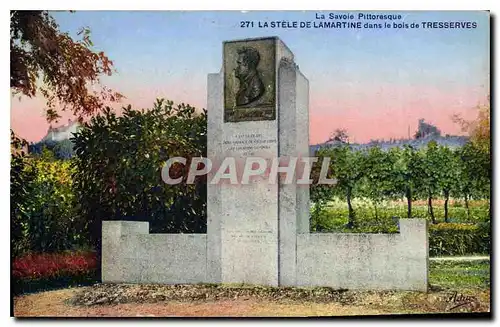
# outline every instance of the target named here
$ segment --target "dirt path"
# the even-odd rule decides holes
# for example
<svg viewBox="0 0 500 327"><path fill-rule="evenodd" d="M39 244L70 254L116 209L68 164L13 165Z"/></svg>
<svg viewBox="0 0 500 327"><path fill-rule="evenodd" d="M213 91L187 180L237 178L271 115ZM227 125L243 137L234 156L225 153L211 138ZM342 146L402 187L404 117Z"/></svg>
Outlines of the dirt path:
<svg viewBox="0 0 500 327"><path fill-rule="evenodd" d="M128 303L115 305L81 306L74 306L64 303L74 295L77 289L66 289L21 296L14 299L14 316L19 317L102 317L110 317L114 316L129 317L211 317L288 316L320 316L343 315L364 315L390 313L386 310L369 309L361 306L347 306L335 303L273 303L266 301L251 299L224 300L205 302L182 302L176 301L153 303Z"/></svg>
<svg viewBox="0 0 500 327"><path fill-rule="evenodd" d="M75 306L67 303L81 288L73 288L20 296L14 299L14 316L19 317L235 317L310 316L378 315L383 314L437 312L445 312L442 302L436 302L440 295L433 294L417 293L410 298L406 295L402 297L400 296L382 297L376 294L367 295L362 302L358 302L348 305L334 302L324 303L289 301L274 302L269 300L250 298L227 299L215 301L176 301L149 303L127 303L111 305ZM489 292L480 295L482 301L489 301ZM481 311L489 311L489 307L481 307Z"/></svg>

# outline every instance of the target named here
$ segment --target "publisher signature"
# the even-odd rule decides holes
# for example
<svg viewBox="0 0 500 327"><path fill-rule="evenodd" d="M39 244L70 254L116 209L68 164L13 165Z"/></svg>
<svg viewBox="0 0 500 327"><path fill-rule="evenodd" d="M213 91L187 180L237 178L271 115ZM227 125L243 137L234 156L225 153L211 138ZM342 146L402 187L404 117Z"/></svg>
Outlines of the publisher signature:
<svg viewBox="0 0 500 327"><path fill-rule="evenodd" d="M470 296L458 293L459 292L454 292L451 296L444 298L444 301L448 303L449 307L448 306L447 311L456 310L454 309L464 308L473 309L479 305L479 302L477 298L473 296Z"/></svg>

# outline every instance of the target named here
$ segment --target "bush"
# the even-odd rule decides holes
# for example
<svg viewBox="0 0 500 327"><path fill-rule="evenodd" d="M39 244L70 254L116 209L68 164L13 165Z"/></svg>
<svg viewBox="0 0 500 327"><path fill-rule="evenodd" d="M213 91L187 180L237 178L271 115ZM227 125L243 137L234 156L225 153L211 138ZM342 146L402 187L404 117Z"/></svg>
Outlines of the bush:
<svg viewBox="0 0 500 327"><path fill-rule="evenodd" d="M11 151L10 190L10 204L11 210L10 214L11 226L11 239L12 245L11 252L14 257L29 248L29 244L27 244L25 236L25 226L29 216L30 202L31 195L34 187L34 182L36 178L36 171L31 167L30 162L22 148L27 146L27 142L19 138L11 131Z"/></svg>
<svg viewBox="0 0 500 327"><path fill-rule="evenodd" d="M27 165L24 167L25 171L35 177L30 182L30 190L21 198L15 199L25 205L22 217L19 219L18 234L14 240L14 255L20 255L27 252L56 252L76 248L86 244L81 235L85 225L76 214L75 205L75 199L72 189L72 182L71 175L73 171L70 162L55 159L51 152L44 150L41 156L26 158Z"/></svg>
<svg viewBox="0 0 500 327"><path fill-rule="evenodd" d="M13 277L17 279L31 279L52 278L66 276L73 276L87 274L95 270L97 265L96 256L95 252L67 252L65 253L49 253L28 254L18 258L13 261L12 268Z"/></svg>
<svg viewBox="0 0 500 327"><path fill-rule="evenodd" d="M89 244L82 237L82 230L86 227L76 214L75 205L75 199L72 188L72 180L71 176L73 172L70 161L57 160L52 151L44 149L38 154L33 156L19 151L13 151L11 161L11 213L12 235L12 254L14 258L29 252L56 252L71 249L80 248ZM13 149L19 148L19 139L12 135Z"/></svg>
<svg viewBox="0 0 500 327"><path fill-rule="evenodd" d="M79 214L84 217L87 224L88 237L98 252L100 248L102 220L116 220L149 221L150 231L154 233L177 233L181 232L202 233L206 231L206 185L203 179L197 179L196 185L183 183L175 185L168 185L162 180L161 173L164 163L169 159L178 156L188 158L206 156L206 112L197 113L194 108L184 104L174 106L172 101L157 100L152 109L134 110L129 106L123 109L123 115L117 116L109 107L83 126L73 139L75 152L74 162L75 172L73 176L75 195L77 199ZM189 168L189 160L185 168Z"/></svg>
<svg viewBox="0 0 500 327"><path fill-rule="evenodd" d="M12 264L13 290L15 294L45 290L76 285L87 285L93 283L98 279L97 272L97 260L96 253L92 252L66 252L64 253L54 253L50 254L44 253L37 254L31 253L15 259Z"/></svg>
<svg viewBox="0 0 500 327"><path fill-rule="evenodd" d="M491 245L490 242L490 224L487 222L479 224L465 224L443 223L429 226L429 252L430 256L458 256L478 254L489 254Z"/></svg>

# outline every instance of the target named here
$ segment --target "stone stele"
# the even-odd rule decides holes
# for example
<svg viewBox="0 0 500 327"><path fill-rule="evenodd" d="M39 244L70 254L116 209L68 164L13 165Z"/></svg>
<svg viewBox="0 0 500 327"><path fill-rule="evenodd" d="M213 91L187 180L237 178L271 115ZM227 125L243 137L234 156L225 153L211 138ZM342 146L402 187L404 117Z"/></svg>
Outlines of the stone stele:
<svg viewBox="0 0 500 327"><path fill-rule="evenodd" d="M400 232L395 234L309 233L309 185L270 183L266 177L252 179L250 184L232 185L228 183L207 184L207 234L149 234L148 222L103 221L102 282L140 283L240 283L276 286L327 286L335 288L364 289L393 289L426 291L428 284L428 244L427 223L425 219L400 219ZM207 156L216 165L228 157L234 157L238 163L248 157L272 158L289 156L309 157L309 83L294 62L294 56L285 44L276 37L223 42L223 67L220 73L208 74L208 133ZM217 169L213 168L209 180Z"/></svg>

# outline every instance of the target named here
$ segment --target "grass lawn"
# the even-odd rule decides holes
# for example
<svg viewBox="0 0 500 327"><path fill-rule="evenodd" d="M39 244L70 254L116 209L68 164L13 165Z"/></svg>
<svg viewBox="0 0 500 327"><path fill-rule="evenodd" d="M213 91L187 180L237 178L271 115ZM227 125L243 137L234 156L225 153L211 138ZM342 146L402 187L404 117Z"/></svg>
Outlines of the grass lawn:
<svg viewBox="0 0 500 327"><path fill-rule="evenodd" d="M462 261L458 262L454 261L431 261L430 266L429 277L431 286L451 290L467 290L490 289L490 262L486 260L484 261Z"/></svg>

